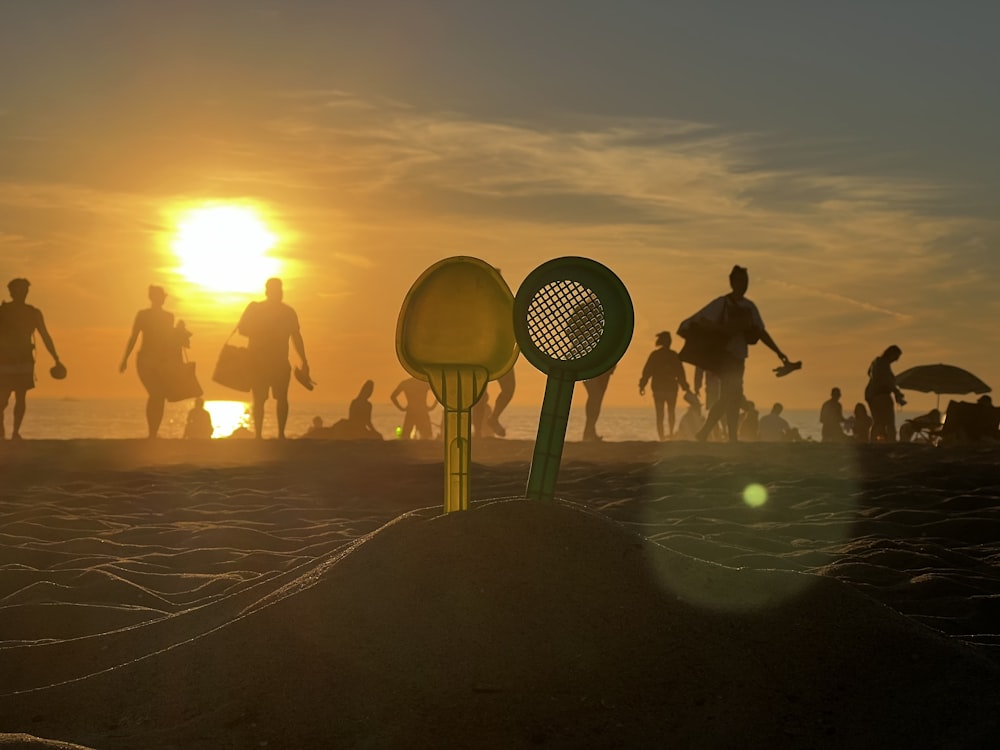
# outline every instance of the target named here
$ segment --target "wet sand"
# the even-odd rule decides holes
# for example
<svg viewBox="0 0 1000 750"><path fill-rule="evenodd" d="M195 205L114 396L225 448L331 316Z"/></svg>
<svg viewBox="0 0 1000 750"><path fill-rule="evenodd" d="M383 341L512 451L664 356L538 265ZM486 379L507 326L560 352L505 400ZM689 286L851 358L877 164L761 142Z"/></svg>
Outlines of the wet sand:
<svg viewBox="0 0 1000 750"><path fill-rule="evenodd" d="M1000 739L1000 447L879 446L568 443L555 503L522 501L532 443L488 439L473 446L472 509L444 517L440 444L304 441L32 441L0 444L0 728L0 747L170 748L653 747L995 747ZM751 482L766 488L767 501L755 508L742 499Z"/></svg>

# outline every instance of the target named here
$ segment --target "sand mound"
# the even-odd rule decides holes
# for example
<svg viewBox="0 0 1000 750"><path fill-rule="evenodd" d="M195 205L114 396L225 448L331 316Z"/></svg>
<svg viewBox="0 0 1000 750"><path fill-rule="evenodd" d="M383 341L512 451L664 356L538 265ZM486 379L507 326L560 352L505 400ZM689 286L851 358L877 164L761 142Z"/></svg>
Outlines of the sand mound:
<svg viewBox="0 0 1000 750"><path fill-rule="evenodd" d="M440 516L436 510L408 513L247 607L244 615L209 633L86 679L4 698L0 703L0 726L62 737L101 748L336 747L737 747L985 747L998 730L1000 669L972 649L916 624L837 580L788 572L733 569L679 555L577 506L512 500L476 504L470 512Z"/></svg>

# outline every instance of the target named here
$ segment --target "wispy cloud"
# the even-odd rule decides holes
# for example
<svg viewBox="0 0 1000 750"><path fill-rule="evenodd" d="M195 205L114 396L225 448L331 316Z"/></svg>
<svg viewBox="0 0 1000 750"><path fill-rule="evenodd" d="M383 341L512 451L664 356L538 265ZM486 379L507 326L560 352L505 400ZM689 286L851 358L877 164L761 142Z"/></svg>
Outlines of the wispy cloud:
<svg viewBox="0 0 1000 750"><path fill-rule="evenodd" d="M415 269L454 252L490 255L515 276L554 254L586 253L611 262L627 281L643 320L658 331L723 289L729 264L751 265L754 292L767 296L769 320L785 321L793 343L809 346L811 330L832 331L829 340L844 346L891 336L912 337L947 354L988 333L1000 307L992 291L1000 266L997 223L941 208L954 204L954 193L931 180L848 173L842 155L850 144L785 143L783 151L768 133L730 133L710 124L647 118L590 118L552 123L476 119L453 112L429 112L398 101L363 98L336 89L272 92L212 118L135 133L124 146L107 133L59 144L60 162L32 175L26 161L15 179L0 183L0 212L10 219L0 245L36 247L38 258L65 265L67 235L81 251L69 262L84 267L110 263L133 267L137 279L152 262L162 206L181 200L250 196L270 203L297 236L295 252L324 300L341 300L377 269L388 299L403 295ZM391 326L392 311L370 316L374 325ZM96 146L104 156L96 162L88 153Z"/></svg>

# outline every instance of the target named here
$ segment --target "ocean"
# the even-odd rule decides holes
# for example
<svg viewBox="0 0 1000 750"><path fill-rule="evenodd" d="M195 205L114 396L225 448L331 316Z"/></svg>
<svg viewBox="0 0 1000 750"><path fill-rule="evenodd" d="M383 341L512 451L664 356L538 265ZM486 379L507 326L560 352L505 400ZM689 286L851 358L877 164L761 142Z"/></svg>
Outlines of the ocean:
<svg viewBox="0 0 1000 750"><path fill-rule="evenodd" d="M21 431L24 439L133 439L146 437L144 400L82 399L55 399L33 398L29 396L26 416ZM597 428L598 433L610 441L656 441L655 417L651 404L645 408L606 406L602 411ZM310 403L305 406L292 401L286 433L288 437L299 437L307 431L315 416L321 416L326 426L347 415L347 403ZM250 427L249 405L244 401L206 401L206 406L212 415L216 438L228 437L240 426ZM539 407L512 403L501 419L509 439L534 440L538 423ZM783 415L792 427L797 427L803 439L820 440L819 408L812 410L785 410ZM159 436L165 438L182 438L190 401L167 405ZM391 404L373 403L373 423L386 439L394 439L403 414ZM566 440L581 440L584 420L583 399L577 399L573 403ZM274 402L269 400L265 414L264 438L276 436ZM919 412L897 412L897 425ZM5 419L9 438L12 418L12 403L6 411ZM442 411L437 407L431 413L433 423L439 425ZM678 422L683 411L678 404Z"/></svg>

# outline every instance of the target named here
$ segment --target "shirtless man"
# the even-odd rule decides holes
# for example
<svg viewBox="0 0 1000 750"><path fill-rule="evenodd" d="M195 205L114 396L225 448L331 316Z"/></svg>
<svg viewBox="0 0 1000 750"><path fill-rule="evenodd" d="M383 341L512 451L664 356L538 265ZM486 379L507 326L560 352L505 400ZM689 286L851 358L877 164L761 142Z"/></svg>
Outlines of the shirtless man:
<svg viewBox="0 0 1000 750"><path fill-rule="evenodd" d="M36 330L57 367L62 366L40 310L25 301L30 285L28 279L16 278L9 282L8 289L12 299L0 305L0 439L5 435L4 414L12 392L15 397L12 439L21 439L20 430L26 410L26 392L34 387L34 348L33 335Z"/></svg>
<svg viewBox="0 0 1000 750"><path fill-rule="evenodd" d="M269 391L275 400L278 425L278 437L283 440L289 411L288 392L291 374L288 345L291 341L301 361L301 367L307 380L309 369L297 315L293 308L283 302L283 287L280 278L271 278L265 284L266 298L263 302L251 302L245 310L238 324L238 331L248 338L248 348L252 371L253 414L255 437L260 439L262 435L264 408Z"/></svg>

